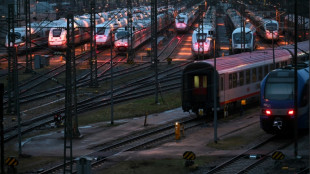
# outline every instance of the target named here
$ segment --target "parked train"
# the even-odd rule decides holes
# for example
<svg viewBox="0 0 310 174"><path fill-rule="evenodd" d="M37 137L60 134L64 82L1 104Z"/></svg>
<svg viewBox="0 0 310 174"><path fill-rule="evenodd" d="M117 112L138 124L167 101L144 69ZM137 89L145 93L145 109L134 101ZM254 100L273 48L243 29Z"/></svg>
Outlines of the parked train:
<svg viewBox="0 0 310 174"><path fill-rule="evenodd" d="M198 115L205 115L210 116L210 114L214 105L214 94L217 99L217 107L218 105L222 112L224 109L229 112L238 108L241 104L241 100L246 100L247 105L259 101L260 84L261 80L272 70L273 62L272 50L265 50L266 54L259 51L248 52L222 57L216 59L216 80L214 77L214 59L209 59L201 61L196 61L184 68L182 75L182 107L184 112L192 111ZM292 46L283 46L275 50L275 59L276 69L291 63L293 48ZM304 57L308 58L309 48L309 41L298 43L298 58L300 59ZM213 92L216 87L216 93Z"/></svg>
<svg viewBox="0 0 310 174"><path fill-rule="evenodd" d="M67 25L67 21L68 20L64 19L52 28L50 30L48 41L48 45L50 49L58 49L62 50L67 48L67 29L66 31ZM74 20L74 44L78 44L89 40L90 38L90 22L89 18L79 18L75 17Z"/></svg>
<svg viewBox="0 0 310 174"><path fill-rule="evenodd" d="M249 18L251 22L255 25L257 33L263 38L268 41L273 41L271 40L277 41L279 38L279 25L278 21L272 19L264 18L259 15L254 14L252 11L248 10L246 10L247 17Z"/></svg>
<svg viewBox="0 0 310 174"><path fill-rule="evenodd" d="M283 134L292 133L294 129L294 120L297 116L298 122L298 129L305 129L309 128L309 69L306 63L305 66L297 70L298 82L297 96L298 100L297 102L298 108L298 115L296 116L295 106L294 101L294 70L295 68L291 66L275 70L271 72L262 80L261 84L260 99L261 103L260 106L261 110L260 115L260 123L261 127L265 132L270 133Z"/></svg>
<svg viewBox="0 0 310 174"><path fill-rule="evenodd" d="M130 43L133 43L132 48L135 49L145 42L147 40L151 38L151 22L150 18L145 18L147 19L140 20L136 20L133 24L132 33L133 31L132 42L130 39L128 43L128 39L129 33L127 29L122 27L122 28L117 29L115 34L114 49L116 53L122 53L126 52ZM159 32L166 28L166 27L172 23L172 18L168 18L166 14L162 13L157 16L157 31ZM173 14L168 14L170 16ZM169 19L169 21L165 20Z"/></svg>
<svg viewBox="0 0 310 174"><path fill-rule="evenodd" d="M44 21L43 22L37 23L31 23L31 40L33 44L31 44L31 46L32 48L40 46L44 46L48 44L47 43L50 27L54 25L55 24L54 22ZM14 40L15 47L18 47L19 52L21 51L25 51L26 47L26 26L22 26L24 27L20 27L14 28L14 36L15 42ZM5 46L7 47L9 46L8 39L8 37L10 36L6 35ZM11 30L9 35L13 35L13 30ZM12 46L12 40L10 45ZM12 37L10 38L13 39Z"/></svg>
<svg viewBox="0 0 310 174"><path fill-rule="evenodd" d="M97 46L111 46L111 42L113 46L114 38L112 33L121 27L125 27L127 24L127 19L123 18L119 19L110 21L105 21L104 23L96 25L96 42Z"/></svg>
<svg viewBox="0 0 310 174"><path fill-rule="evenodd" d="M191 48L193 56L199 56L208 57L212 56L214 46L212 40L216 38L213 37L216 35L215 31L215 24L216 12L214 7L210 6L207 11L205 16L203 20L203 27L199 26L197 27L201 27L202 31L199 31L198 28L194 30L193 34L192 35L192 44Z"/></svg>
<svg viewBox="0 0 310 174"><path fill-rule="evenodd" d="M196 5L186 11L179 14L177 16L175 19L175 28L177 32L187 32L190 28L194 22L197 18L199 14L198 11L198 6Z"/></svg>
<svg viewBox="0 0 310 174"><path fill-rule="evenodd" d="M227 9L227 14L230 20L229 20L232 24L233 29L234 29L231 36L231 48L233 53L238 53L244 51L254 51L256 46L255 40L256 36L256 30L255 26L248 22L244 21L244 27L240 24L241 18L242 20L240 13L233 9Z"/></svg>

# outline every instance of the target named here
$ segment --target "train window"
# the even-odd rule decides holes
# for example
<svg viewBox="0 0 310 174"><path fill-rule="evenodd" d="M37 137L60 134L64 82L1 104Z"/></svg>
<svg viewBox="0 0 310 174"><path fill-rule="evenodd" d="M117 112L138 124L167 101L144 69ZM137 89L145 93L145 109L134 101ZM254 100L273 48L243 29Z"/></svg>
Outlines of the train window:
<svg viewBox="0 0 310 174"><path fill-rule="evenodd" d="M78 29L74 31L74 35L79 35L79 30Z"/></svg>
<svg viewBox="0 0 310 174"><path fill-rule="evenodd" d="M63 29L53 29L53 37L60 37L62 30Z"/></svg>
<svg viewBox="0 0 310 174"><path fill-rule="evenodd" d="M280 67L280 63L278 63L280 62L276 63L276 68L279 68Z"/></svg>
<svg viewBox="0 0 310 174"><path fill-rule="evenodd" d="M207 86L207 76L194 76L194 88L206 88Z"/></svg>
<svg viewBox="0 0 310 174"><path fill-rule="evenodd" d="M262 68L263 67L258 67L258 80L261 81L263 77Z"/></svg>
<svg viewBox="0 0 310 174"><path fill-rule="evenodd" d="M302 94L300 105L302 107L304 107L308 105L309 101L308 94L309 96L309 86L308 88L309 83L307 83L304 88Z"/></svg>
<svg viewBox="0 0 310 174"><path fill-rule="evenodd" d="M257 77L256 68L253 68L252 71L252 82L256 82L257 81Z"/></svg>
<svg viewBox="0 0 310 174"><path fill-rule="evenodd" d="M250 82L250 70L246 70L246 84L249 84Z"/></svg>
<svg viewBox="0 0 310 174"><path fill-rule="evenodd" d="M229 74L229 89L233 88L232 87L232 74Z"/></svg>
<svg viewBox="0 0 310 174"><path fill-rule="evenodd" d="M220 90L223 91L224 87L224 78L223 77L219 78L221 79L220 84Z"/></svg>
<svg viewBox="0 0 310 174"><path fill-rule="evenodd" d="M97 30L97 34L100 35L104 35L105 33L106 27L98 27Z"/></svg>
<svg viewBox="0 0 310 174"><path fill-rule="evenodd" d="M233 88L237 87L237 73L233 73L232 76L232 81L233 87L232 85Z"/></svg>
<svg viewBox="0 0 310 174"><path fill-rule="evenodd" d="M199 88L199 76L194 76L194 88Z"/></svg>
<svg viewBox="0 0 310 174"><path fill-rule="evenodd" d="M293 77L287 77L290 75L286 74L288 75L281 77L280 75L272 77L269 76L269 77L266 82L265 89L265 99L274 100L292 100L294 95L293 96L294 88L294 81Z"/></svg>
<svg viewBox="0 0 310 174"><path fill-rule="evenodd" d="M203 76L202 79L203 80L202 83L202 87L205 88L207 87L207 76Z"/></svg>
<svg viewBox="0 0 310 174"><path fill-rule="evenodd" d="M242 71L240 72L239 73L239 85L242 86L244 85L244 72Z"/></svg>
<svg viewBox="0 0 310 174"><path fill-rule="evenodd" d="M268 65L265 65L264 68L264 77L268 74L269 70L268 72Z"/></svg>

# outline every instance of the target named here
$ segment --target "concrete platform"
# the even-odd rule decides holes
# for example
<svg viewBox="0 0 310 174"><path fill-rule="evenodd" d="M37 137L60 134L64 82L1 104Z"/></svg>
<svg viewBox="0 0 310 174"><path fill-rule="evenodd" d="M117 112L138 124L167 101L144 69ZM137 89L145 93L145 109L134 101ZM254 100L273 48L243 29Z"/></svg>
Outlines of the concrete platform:
<svg viewBox="0 0 310 174"><path fill-rule="evenodd" d="M122 120L118 120L114 121L116 126L110 126L110 122L104 122L86 126L78 127L83 138L78 138L73 140L73 155L77 157L78 156L85 155L90 153L94 151L93 148L99 145L119 138L124 137L135 131L140 131L163 124L170 122L175 120L176 121L185 117L192 116L188 113L184 113L180 108L176 108L178 109L171 110L158 114L152 114L147 117L147 126L144 126L145 117L141 117L130 119ZM28 138L22 144L23 153L28 154L34 156L62 156L64 148L63 130L59 131L51 132L50 133Z"/></svg>

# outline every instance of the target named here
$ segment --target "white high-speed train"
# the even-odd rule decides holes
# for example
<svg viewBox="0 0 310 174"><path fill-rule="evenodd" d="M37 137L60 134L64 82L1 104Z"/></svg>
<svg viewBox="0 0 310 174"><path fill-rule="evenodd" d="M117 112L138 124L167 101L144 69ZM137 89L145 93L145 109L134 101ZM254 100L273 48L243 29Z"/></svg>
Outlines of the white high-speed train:
<svg viewBox="0 0 310 174"><path fill-rule="evenodd" d="M205 16L203 20L203 26L202 29L204 30L199 32L198 29L195 29L192 35L192 47L191 45L192 54L195 56L205 56L209 57L212 55L213 49L213 44L212 40L214 39L215 33L215 12L216 12L214 7L210 6L207 11Z"/></svg>
<svg viewBox="0 0 310 174"><path fill-rule="evenodd" d="M66 29L67 25L67 21L68 20L64 19L57 24L57 25L50 29L50 31L48 41L48 45L50 49L66 49L67 47L67 31ZM90 22L89 18L79 18L75 17L74 20L74 44L78 44L86 41L90 39Z"/></svg>
<svg viewBox="0 0 310 174"><path fill-rule="evenodd" d="M268 41L271 41L272 39L276 42L279 38L279 25L278 21L271 19L264 18L259 15L257 15L251 11L250 10L246 10L246 13L249 18L256 28L256 32L263 38Z"/></svg>
<svg viewBox="0 0 310 174"><path fill-rule="evenodd" d="M134 21L132 30L133 34L132 39L133 39L132 44L133 42L132 48L135 49L145 42L147 40L151 38L151 22L150 18L143 19ZM123 53L127 51L128 47L129 46L130 46L131 41L130 39L128 43L128 39L129 33L127 29L122 27L122 28L117 29L115 34L114 49L116 53ZM158 26L157 31L159 32L168 26L172 23L172 20L171 20L167 22L165 19L172 19L171 17L167 18L166 14L162 13L157 16L157 23L158 21L157 28ZM167 14L170 16L173 14Z"/></svg>
<svg viewBox="0 0 310 174"><path fill-rule="evenodd" d="M187 32L189 30L193 23L197 18L199 13L198 12L198 6L193 6L193 7L184 12L181 13L177 15L177 17L175 19L175 28L177 32Z"/></svg>
<svg viewBox="0 0 310 174"><path fill-rule="evenodd" d="M240 24L241 18L241 16L239 12L233 9L228 9L227 12L227 14L231 22L234 29L231 36L232 37L231 42L232 53L237 53L243 51L251 51L255 50L255 46L256 30L255 26L248 22L244 21L244 27Z"/></svg>
<svg viewBox="0 0 310 174"><path fill-rule="evenodd" d="M32 41L31 47L33 48L42 46L47 45L47 43L50 27L54 26L55 24L55 22L43 21L44 22L36 23L31 23L31 43ZM22 26L24 27L18 27L14 28L14 34L12 29L10 32L10 35L14 35L15 39L14 46L17 47L19 52L24 51L25 51L26 47L26 26ZM5 46L7 47L9 46L8 39L8 34L6 35ZM13 46L13 43L11 39L11 44L9 45Z"/></svg>
<svg viewBox="0 0 310 174"><path fill-rule="evenodd" d="M114 42L114 38L112 32L117 30L118 28L125 27L127 24L127 20L126 18L123 18L112 21L105 21L104 23L96 25L96 42L97 46L111 46L111 41L112 43ZM112 38L112 42L111 40Z"/></svg>

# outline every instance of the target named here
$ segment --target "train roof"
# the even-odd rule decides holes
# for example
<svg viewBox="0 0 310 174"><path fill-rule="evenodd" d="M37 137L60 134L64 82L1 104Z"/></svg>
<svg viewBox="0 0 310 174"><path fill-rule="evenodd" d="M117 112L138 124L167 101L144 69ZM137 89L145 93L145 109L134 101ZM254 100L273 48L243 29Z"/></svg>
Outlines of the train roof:
<svg viewBox="0 0 310 174"><path fill-rule="evenodd" d="M271 19L264 18L263 20L265 24L270 23L274 23L278 24L278 21Z"/></svg>
<svg viewBox="0 0 310 174"><path fill-rule="evenodd" d="M238 54L222 57L220 57L216 58L216 68L219 73L220 74L227 73L236 72L253 67L261 66L269 64L272 64L273 60L272 48L267 50L259 50L251 52L246 52ZM275 51L275 62L279 62L293 57L290 53L290 52L294 53L294 49L293 45L290 45L286 46L278 47ZM309 41L305 41L303 42L299 42L298 45L298 56L302 55L309 54ZM192 69L195 69L195 64L207 64L213 67L214 65L214 60L212 59L206 59L208 60L196 61L192 65Z"/></svg>
<svg viewBox="0 0 310 174"><path fill-rule="evenodd" d="M245 27L245 31L246 33L250 32L254 33L252 32L255 32L255 27L253 28L254 27L248 28L250 27ZM242 27L239 27L235 29L232 33L232 34L239 33L243 32L243 31Z"/></svg>

